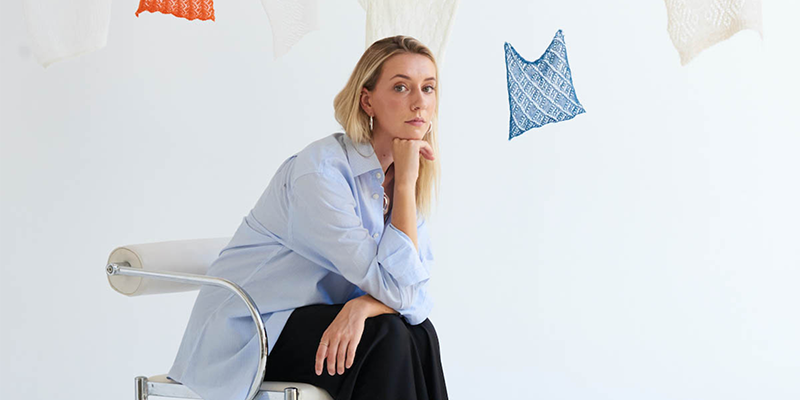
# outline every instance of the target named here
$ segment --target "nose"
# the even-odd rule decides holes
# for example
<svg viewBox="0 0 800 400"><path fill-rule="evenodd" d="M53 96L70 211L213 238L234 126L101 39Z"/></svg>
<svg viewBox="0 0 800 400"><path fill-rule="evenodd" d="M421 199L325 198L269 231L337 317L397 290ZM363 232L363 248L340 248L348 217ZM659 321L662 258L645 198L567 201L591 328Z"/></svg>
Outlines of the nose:
<svg viewBox="0 0 800 400"><path fill-rule="evenodd" d="M422 108L426 108L427 106L427 100L421 91L416 91L417 95L413 98L412 103L412 111L416 111Z"/></svg>

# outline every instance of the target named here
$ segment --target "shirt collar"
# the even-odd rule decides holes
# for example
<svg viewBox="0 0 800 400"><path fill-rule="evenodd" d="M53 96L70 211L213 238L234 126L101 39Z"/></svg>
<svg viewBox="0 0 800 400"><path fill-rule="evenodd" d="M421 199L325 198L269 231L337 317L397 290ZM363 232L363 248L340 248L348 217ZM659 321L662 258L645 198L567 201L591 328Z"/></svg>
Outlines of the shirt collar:
<svg viewBox="0 0 800 400"><path fill-rule="evenodd" d="M373 147L370 142L362 143L354 143L347 134L344 134L344 140L349 161L354 176L358 176L370 171L377 169L381 169L381 166Z"/></svg>

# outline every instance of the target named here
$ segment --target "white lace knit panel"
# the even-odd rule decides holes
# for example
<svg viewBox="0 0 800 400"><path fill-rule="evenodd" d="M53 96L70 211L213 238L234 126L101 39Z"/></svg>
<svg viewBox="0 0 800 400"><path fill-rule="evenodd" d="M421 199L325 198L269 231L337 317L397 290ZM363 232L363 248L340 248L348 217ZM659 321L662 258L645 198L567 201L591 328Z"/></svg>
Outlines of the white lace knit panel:
<svg viewBox="0 0 800 400"><path fill-rule="evenodd" d="M56 62L96 50L106 46L109 28L111 0L24 0L23 9L30 37L33 54L39 63L44 67Z"/></svg>
<svg viewBox="0 0 800 400"><path fill-rule="evenodd" d="M287 53L293 45L300 41L304 35L311 31L320 29L319 16L319 0L261 0L262 5L268 17L273 37L273 53L275 59Z"/></svg>
<svg viewBox="0 0 800 400"><path fill-rule="evenodd" d="M407 35L419 40L433 52L439 67L443 65L444 54L460 0L407 0L397 1L375 0L359 0L367 15L366 26L366 48L374 42L385 37L397 35Z"/></svg>
<svg viewBox="0 0 800 400"><path fill-rule="evenodd" d="M744 29L754 29L763 37L762 26L762 7L761 0L665 0L668 16L668 31L674 45L680 54L681 64L685 65L702 51Z"/></svg>

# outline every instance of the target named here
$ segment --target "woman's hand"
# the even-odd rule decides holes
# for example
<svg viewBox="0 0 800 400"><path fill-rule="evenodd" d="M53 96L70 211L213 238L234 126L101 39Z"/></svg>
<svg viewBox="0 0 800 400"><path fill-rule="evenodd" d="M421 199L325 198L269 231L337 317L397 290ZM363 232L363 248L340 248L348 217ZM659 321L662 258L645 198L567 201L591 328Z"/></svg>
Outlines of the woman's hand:
<svg viewBox="0 0 800 400"><path fill-rule="evenodd" d="M394 138L392 144L392 148L394 163L395 185L410 185L415 188L419 170L419 154L429 160L434 160L434 155L432 147L424 140Z"/></svg>
<svg viewBox="0 0 800 400"><path fill-rule="evenodd" d="M346 303L333 321L322 335L316 356L315 373L321 375L324 361L327 357L328 374L332 376L337 373L341 375L345 372L345 368L350 368L354 361L356 350L362 336L367 315L364 301L361 297L350 300Z"/></svg>

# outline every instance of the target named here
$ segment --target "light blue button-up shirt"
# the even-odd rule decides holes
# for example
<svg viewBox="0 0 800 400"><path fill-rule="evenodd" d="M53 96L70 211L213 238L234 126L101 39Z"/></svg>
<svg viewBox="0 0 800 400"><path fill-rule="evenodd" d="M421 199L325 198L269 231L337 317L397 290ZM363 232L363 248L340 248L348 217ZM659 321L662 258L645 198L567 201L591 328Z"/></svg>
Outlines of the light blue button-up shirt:
<svg viewBox="0 0 800 400"><path fill-rule="evenodd" d="M409 237L391 223L391 212L385 223L383 212L383 171L370 143L355 144L344 133L334 133L311 144L282 163L252 210L245 217L230 241L209 268L207 274L231 280L248 292L259 308L268 336L268 352L272 349L292 312L299 307L312 304L341 304L367 293L399 312L412 325L420 324L427 318L433 306L428 287L433 258L425 219L417 216L418 251ZM243 400L256 373L259 352L256 331L248 310L238 298L225 289L204 285L200 290L169 377L184 384L206 400Z"/></svg>

